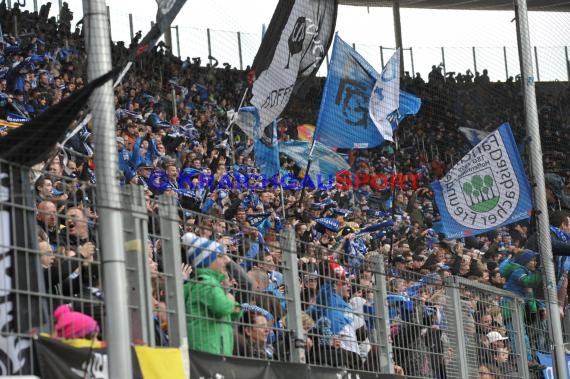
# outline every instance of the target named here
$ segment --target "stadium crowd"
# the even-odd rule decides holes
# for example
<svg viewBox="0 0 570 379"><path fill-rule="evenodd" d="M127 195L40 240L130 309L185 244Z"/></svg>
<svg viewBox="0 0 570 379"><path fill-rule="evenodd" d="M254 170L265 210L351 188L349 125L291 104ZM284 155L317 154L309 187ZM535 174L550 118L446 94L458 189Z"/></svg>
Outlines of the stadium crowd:
<svg viewBox="0 0 570 379"><path fill-rule="evenodd" d="M189 347L210 353L290 361L290 342L296 337L288 330L284 254L278 235L286 227L295 228L307 362L375 371L379 370L376 301L388 306L396 372L417 377L447 378L446 366L454 357L446 330L444 277L454 275L510 291L525 298L525 321L537 330L546 331L541 272L537 265L537 237L530 219L483 235L448 241L437 229L439 217L429 185L472 147L458 128L466 126L489 131L508 120L518 141L525 140L520 81L490 82L487 72L443 75L441 67L434 66L427 79L405 73L401 86L423 99L420 114L403 122L398 129L398 148L388 143L377 149L344 151L352 172L365 174L403 172L423 174L419 187L380 192L366 185L358 190L318 189L303 194L272 185L256 190L216 185L214 190L178 186L180 173L196 181L201 174L213 175L217 185L222 177L258 173L251 140L236 127L233 141L226 132L230 120L226 113L237 108L247 85L247 72L216 63L205 65L198 59L179 61L163 43L139 59L115 89L116 138L121 184L142 186L150 219L149 235L159 237L160 195L174 196L178 202ZM44 165L45 173L35 179L39 247L48 291L61 296L103 299L97 242L96 175L91 125L87 123ZM72 33L73 16L65 2L59 22L49 16L48 4L37 13L19 12L17 4L9 11L2 1L0 19L5 30L10 30L15 15L21 32L18 36L5 35L0 47L0 118L10 121L10 117L32 118L84 85L86 56L80 23ZM538 97L553 245L559 282L561 316L566 310L568 265L564 257L570 255L570 169L565 142L570 138L570 87L558 94ZM509 304L466 293L463 312L467 323L466 336L477 345L480 378L517 376ZM323 79L317 77L302 96L295 97L278 126L279 141L297 140L297 125L316 120ZM157 344L168 345L168 333L162 292L154 291ZM151 237L146 247L154 282L159 281L164 253L160 238ZM540 332L528 332L525 338L529 365L533 370L542 368L533 352L549 347ZM385 260L389 299L375 299L376 259ZM120 41L112 46L114 65L124 65L140 40L140 34L128 46ZM166 188L157 191L147 180L154 170L164 170L169 178ZM282 172L302 175L304 169L286 156L280 156ZM85 311L100 325L103 316L94 308ZM96 330L91 322L84 336ZM70 133L82 120L84 114L70 128ZM0 128L0 136L9 130Z"/></svg>

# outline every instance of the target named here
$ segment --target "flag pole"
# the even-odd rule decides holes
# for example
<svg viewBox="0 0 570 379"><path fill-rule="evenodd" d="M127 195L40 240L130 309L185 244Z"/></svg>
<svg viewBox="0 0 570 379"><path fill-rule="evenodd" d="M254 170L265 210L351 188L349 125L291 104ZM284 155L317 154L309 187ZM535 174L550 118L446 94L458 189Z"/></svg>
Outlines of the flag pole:
<svg viewBox="0 0 570 379"><path fill-rule="evenodd" d="M393 230L390 239L390 249L388 259L388 264L390 265L392 264L394 247L394 232ZM394 174L398 173L397 172L396 165L396 152L398 151L398 147L397 138L395 134L393 135L394 143L394 151L393 158L392 163L393 161ZM395 217L395 203L396 185L391 190L392 203L391 204L391 217L393 221Z"/></svg>
<svg viewBox="0 0 570 379"><path fill-rule="evenodd" d="M239 112L239 109L242 107L246 97L249 91L249 85L245 90L240 102L236 110L232 116L230 121L229 122L228 126L225 131L225 134L229 134L230 142L230 146L232 153L231 155L232 159L232 166L235 166L236 162L234 143L233 125L235 124L235 121Z"/></svg>
<svg viewBox="0 0 570 379"><path fill-rule="evenodd" d="M535 88L535 80L533 74L532 52L530 44L530 37L527 4L526 0L515 0L515 11L517 31L517 38L521 68L521 85L523 92L523 96L527 137L529 137L530 163L531 176L534 182L533 190L534 216L537 224L538 244L543 276L543 283L546 300L546 308L549 321L549 336L551 340L552 358L552 366L554 377L559 378L568 378L565 355L565 348L560 317L554 262L547 205L541 142L539 130L539 122Z"/></svg>
<svg viewBox="0 0 570 379"><path fill-rule="evenodd" d="M104 293L110 295L105 298L105 328L108 344L109 368L109 377L118 378L131 378L133 374L130 343L131 339L127 292L126 262L124 244L121 195L116 176L118 169L118 157L115 139L115 115L112 83L109 82L96 90L90 98L90 105L93 115L96 154L95 163L97 170L97 190L99 214L98 232L100 245L101 253L100 257L104 280L103 285ZM85 41L88 52L87 78L91 80L111 70L110 32L108 28L107 8L103 0L83 0L83 8L87 25Z"/></svg>
<svg viewBox="0 0 570 379"><path fill-rule="evenodd" d="M282 207L283 220L285 221L286 217L285 204L283 187L280 182L279 188L280 188L281 205ZM281 181L281 175L279 175L279 180Z"/></svg>
<svg viewBox="0 0 570 379"><path fill-rule="evenodd" d="M309 154L306 168L305 173L305 175L308 175L311 166L313 153L316 141L316 140L313 135L313 137L311 147L309 151ZM299 201L299 208L300 206L301 208L304 197L305 191L305 186L303 186L301 193L301 195Z"/></svg>

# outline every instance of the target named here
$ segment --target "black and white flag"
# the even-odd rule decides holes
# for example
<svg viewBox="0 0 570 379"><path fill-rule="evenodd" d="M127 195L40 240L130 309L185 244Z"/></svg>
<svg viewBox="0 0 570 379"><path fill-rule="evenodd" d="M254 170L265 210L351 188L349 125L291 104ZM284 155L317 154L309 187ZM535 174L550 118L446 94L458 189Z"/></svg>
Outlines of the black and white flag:
<svg viewBox="0 0 570 379"><path fill-rule="evenodd" d="M252 97L251 102L259 111L261 127L265 127L278 118L287 105L293 92L299 88L305 79L309 78L317 72L326 55L334 34L338 5L336 0L280 0L252 65L253 74Z"/></svg>
<svg viewBox="0 0 570 379"><path fill-rule="evenodd" d="M156 43L161 36L170 26L183 6L186 2L186 0L156 0L158 8L155 23L151 29L143 39L136 50L136 55L139 56L153 48Z"/></svg>

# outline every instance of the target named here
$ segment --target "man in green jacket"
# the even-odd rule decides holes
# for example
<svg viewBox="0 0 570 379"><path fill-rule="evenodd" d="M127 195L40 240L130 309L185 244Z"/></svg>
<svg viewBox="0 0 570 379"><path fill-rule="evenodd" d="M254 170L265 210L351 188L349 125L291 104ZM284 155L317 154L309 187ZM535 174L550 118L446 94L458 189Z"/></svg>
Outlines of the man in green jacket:
<svg viewBox="0 0 570 379"><path fill-rule="evenodd" d="M222 286L222 282L227 278L226 267L230 259L225 253L223 245L205 238L199 237L192 233L186 233L182 239L182 244L187 246L187 255L195 269L195 275L184 286L184 292L186 311L189 348L204 352L229 356L232 355L234 340L234 331L232 322L240 318L241 314L240 304L234 300L234 296Z"/></svg>

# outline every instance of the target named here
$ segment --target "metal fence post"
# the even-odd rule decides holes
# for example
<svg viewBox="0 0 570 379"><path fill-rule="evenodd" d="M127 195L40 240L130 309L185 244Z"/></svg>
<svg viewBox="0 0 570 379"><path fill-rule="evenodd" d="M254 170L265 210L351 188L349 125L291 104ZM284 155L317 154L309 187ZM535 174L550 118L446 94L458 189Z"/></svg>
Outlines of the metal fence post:
<svg viewBox="0 0 570 379"><path fill-rule="evenodd" d="M474 72L477 72L477 68L476 53L476 49L473 45L472 49L473 59L474 68Z"/></svg>
<svg viewBox="0 0 570 379"><path fill-rule="evenodd" d="M410 56L411 66L412 74L412 78L415 77L414 59L413 54L413 50L411 46L410 48Z"/></svg>
<svg viewBox="0 0 570 379"><path fill-rule="evenodd" d="M129 291L129 311L131 322L131 330L133 342L139 340L150 346L155 346L151 279L147 257L146 246L148 237L147 228L148 218L142 186L126 186L126 192L122 194L124 209L122 213L123 219L125 246L125 255L127 266L127 280Z"/></svg>
<svg viewBox="0 0 570 379"><path fill-rule="evenodd" d="M566 55L566 71L568 75L568 79L570 82L570 59L568 59L568 46L564 46L564 52Z"/></svg>
<svg viewBox="0 0 570 379"><path fill-rule="evenodd" d="M524 339L525 333L524 321L523 316L521 310L524 306L524 302L521 298L516 298L514 302L512 303L514 308L511 316L513 325L513 329L516 334L516 343L517 349L518 367L522 369L522 373L519 368L518 374L524 379L528 379L530 375L528 367L528 362L526 348Z"/></svg>
<svg viewBox="0 0 570 379"><path fill-rule="evenodd" d="M106 315L105 331L108 338L109 376L115 378L132 378L132 359L130 345L130 322L128 318L128 296L121 210L121 196L116 180L118 169L118 159L115 138L115 118L112 83L108 82L93 93L90 99L90 106L92 110L95 133L95 163L97 167L97 191L99 211L99 223L98 232L101 243L101 262L104 276L103 289L105 293L113 295L105 297ZM83 8L87 24L86 45L89 51L87 76L90 81L112 69L110 43L111 37L108 29L109 21L107 17L105 1L99 0L83 0Z"/></svg>
<svg viewBox="0 0 570 379"><path fill-rule="evenodd" d="M37 0L34 0L33 2L34 12L38 12L38 7Z"/></svg>
<svg viewBox="0 0 570 379"><path fill-rule="evenodd" d="M238 31L237 34L238 45L239 63L240 70L243 70L243 60L242 51L241 36L241 32Z"/></svg>
<svg viewBox="0 0 570 379"><path fill-rule="evenodd" d="M168 309L176 309L175 313L169 312L168 318L170 345L176 347L187 346L187 336L185 310L183 295L183 282L181 268L181 245L177 210L174 198L166 196L161 196L159 201L161 205L160 222L161 235L166 237L162 242L162 254L164 272L171 277L166 281L165 286Z"/></svg>
<svg viewBox="0 0 570 379"><path fill-rule="evenodd" d="M208 27L207 31L207 35L208 53L208 57L210 66L212 64L212 60L211 58L212 54L211 45L211 39L210 30Z"/></svg>
<svg viewBox="0 0 570 379"><path fill-rule="evenodd" d="M287 328L293 331L295 337L291 339L291 361L295 363L305 363L305 350L304 346L305 338L305 332L302 325L301 295L300 291L298 267L294 229L290 227L281 232L281 246L283 253L283 263L286 269L283 274L285 283L287 290Z"/></svg>
<svg viewBox="0 0 570 379"><path fill-rule="evenodd" d="M372 341L379 344L380 352L380 368L382 373L394 373L392 344L386 342L390 341L390 332L388 308L384 303L384 299L386 299L388 294L387 290L385 268L382 254L376 257L374 276L375 285L374 288L375 310L377 318L375 323L378 341Z"/></svg>
<svg viewBox="0 0 570 379"><path fill-rule="evenodd" d="M384 61L383 48L384 47L380 46L380 52L381 66L384 67Z"/></svg>
<svg viewBox="0 0 570 379"><path fill-rule="evenodd" d="M129 13L128 18L129 16L129 23L130 37L131 41L133 40L134 36L133 16L132 14L133 13Z"/></svg>
<svg viewBox="0 0 570 379"><path fill-rule="evenodd" d="M446 74L446 70L445 57L444 47L441 47L441 52L442 60L444 75Z"/></svg>
<svg viewBox="0 0 570 379"><path fill-rule="evenodd" d="M177 25L174 27L176 30L176 38L177 50L179 59L181 59L180 39L179 36L179 25Z"/></svg>
<svg viewBox="0 0 570 379"><path fill-rule="evenodd" d="M507 49L505 45L503 48L504 58L505 68L506 80L508 80L509 76L508 66L507 55Z"/></svg>
<svg viewBox="0 0 570 379"><path fill-rule="evenodd" d="M450 303L452 312L448 312L453 320L453 326L456 326L452 334L456 336L454 349L457 353L457 369L458 377L463 378L469 378L469 374L466 350L465 348L466 344L465 336L463 332L463 315L459 284L456 277L447 277L445 283L448 291L448 295L451 301Z"/></svg>

